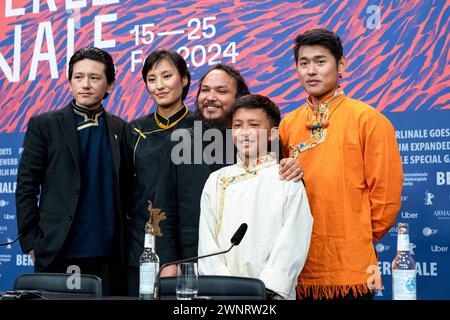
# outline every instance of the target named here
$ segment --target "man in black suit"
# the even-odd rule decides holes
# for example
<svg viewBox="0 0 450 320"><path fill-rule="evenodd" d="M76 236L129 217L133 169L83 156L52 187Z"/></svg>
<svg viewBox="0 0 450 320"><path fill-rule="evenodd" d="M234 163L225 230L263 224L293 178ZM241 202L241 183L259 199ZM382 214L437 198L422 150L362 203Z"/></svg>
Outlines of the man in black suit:
<svg viewBox="0 0 450 320"><path fill-rule="evenodd" d="M69 65L69 80L74 99L62 109L41 114L30 118L23 145L23 151L18 170L16 196L16 204L21 247L24 252L30 253L35 263L35 272L79 272L83 274L93 274L102 277L103 295L123 294L122 264L124 260L124 219L121 209L120 193L119 189L121 172L121 138L125 122L104 110L102 102L112 90L115 80L115 71L112 57L106 52L97 48L81 48L71 57Z"/></svg>
<svg viewBox="0 0 450 320"><path fill-rule="evenodd" d="M231 132L227 132L228 125L227 121L232 107L237 98L250 93L247 85L239 71L227 65L217 64L208 71L200 80L197 96L196 120L193 129L177 129L172 134L172 138L164 152L155 197L154 206L162 209L166 214L166 218L160 224L163 236L157 238L156 248L161 264L180 259L196 256L198 247L198 232L201 194L206 181L211 173L225 166L235 164L235 154L234 147L231 137ZM303 175L301 167L295 159L282 159L280 177L283 179L299 181ZM171 276L176 275L176 266L169 266L161 270L161 276ZM205 130L216 129L208 132L215 133L214 137L210 141ZM177 142L175 136L179 136L182 142Z"/></svg>

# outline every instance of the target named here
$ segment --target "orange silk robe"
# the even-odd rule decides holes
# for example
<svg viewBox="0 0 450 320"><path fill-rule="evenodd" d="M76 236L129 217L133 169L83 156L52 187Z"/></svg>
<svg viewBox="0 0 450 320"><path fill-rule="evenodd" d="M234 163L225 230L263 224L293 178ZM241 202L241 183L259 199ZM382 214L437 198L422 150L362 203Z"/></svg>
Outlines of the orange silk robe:
<svg viewBox="0 0 450 320"><path fill-rule="evenodd" d="M297 290L299 298L311 296L315 299L322 298L328 299L344 295L350 292L362 294L373 288L368 288L367 282L377 264L377 259L373 244L381 239L393 225L401 205L401 193L403 182L402 166L394 129L386 117L374 108L362 102L349 98L342 94L331 101L328 106L329 126L323 143L298 154L298 158L304 169L304 180L314 222L310 249L306 263L298 279ZM297 145L311 138L311 132L304 124L313 117L309 102L287 115L280 124L280 134L284 156L291 154L289 145ZM377 277L378 285L381 285L381 277Z"/></svg>

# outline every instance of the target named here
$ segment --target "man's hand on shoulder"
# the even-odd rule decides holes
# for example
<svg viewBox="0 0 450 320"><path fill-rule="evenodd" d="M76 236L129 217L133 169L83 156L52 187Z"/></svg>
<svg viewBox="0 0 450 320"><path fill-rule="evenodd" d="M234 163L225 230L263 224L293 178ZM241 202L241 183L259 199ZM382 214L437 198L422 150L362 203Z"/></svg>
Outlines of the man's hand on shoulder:
<svg viewBox="0 0 450 320"><path fill-rule="evenodd" d="M297 159L293 158L285 158L280 160L280 179L282 180L298 182L299 181L303 178L304 174L302 166L300 164Z"/></svg>

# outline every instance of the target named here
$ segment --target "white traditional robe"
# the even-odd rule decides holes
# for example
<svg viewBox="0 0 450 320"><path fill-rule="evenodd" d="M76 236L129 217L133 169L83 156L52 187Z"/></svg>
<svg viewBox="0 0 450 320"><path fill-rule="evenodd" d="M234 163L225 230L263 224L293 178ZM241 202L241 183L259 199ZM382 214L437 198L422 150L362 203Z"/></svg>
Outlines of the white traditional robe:
<svg viewBox="0 0 450 320"><path fill-rule="evenodd" d="M282 181L279 177L279 166L276 161L275 154L271 153L252 161L247 168L239 159L237 164L225 167L211 174L204 187L201 199L201 211L199 227L199 239L198 254L203 255L228 249L231 244L230 240L237 228L243 223L248 223L248 229L241 243L232 249L229 253L198 260L200 275L225 275L258 278L264 282L267 288L274 291L286 299L296 299L295 289L297 278L305 263L310 243L313 221L303 183Z"/></svg>

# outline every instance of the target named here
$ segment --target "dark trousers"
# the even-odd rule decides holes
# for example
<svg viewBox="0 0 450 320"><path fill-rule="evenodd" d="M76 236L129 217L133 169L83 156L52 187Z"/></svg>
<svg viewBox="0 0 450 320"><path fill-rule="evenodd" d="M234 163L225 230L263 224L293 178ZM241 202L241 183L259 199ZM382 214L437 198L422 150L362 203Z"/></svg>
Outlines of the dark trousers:
<svg viewBox="0 0 450 320"><path fill-rule="evenodd" d="M67 273L70 266L76 266L80 269L80 273L83 274L96 275L102 279L102 286L103 296L121 296L125 295L125 275L118 259L111 257L95 257L91 258L82 258L72 259L58 258L49 265L43 272Z"/></svg>

